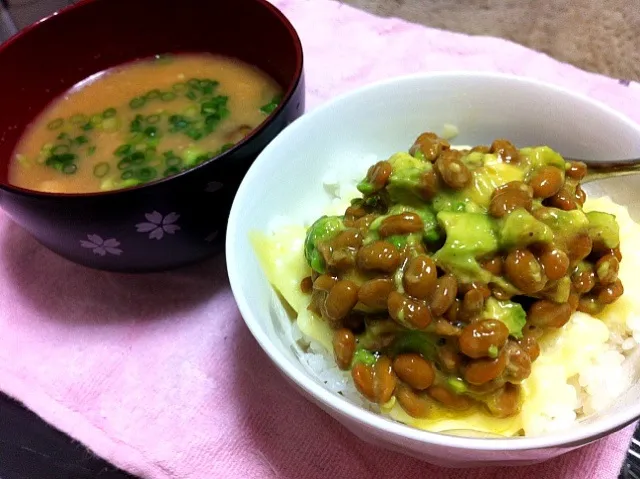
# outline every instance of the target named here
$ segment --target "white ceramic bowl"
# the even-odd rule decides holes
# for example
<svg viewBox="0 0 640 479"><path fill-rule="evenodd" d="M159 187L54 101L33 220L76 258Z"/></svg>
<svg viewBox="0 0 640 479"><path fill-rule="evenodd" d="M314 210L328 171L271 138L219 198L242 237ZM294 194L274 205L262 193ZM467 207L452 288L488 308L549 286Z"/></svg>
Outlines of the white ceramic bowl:
<svg viewBox="0 0 640 479"><path fill-rule="evenodd" d="M355 166L361 166L360 174L364 175L373 153L382 160L397 151L406 150L422 131L441 131L445 122L459 127L458 144L487 144L497 137L507 138L520 146L545 144L570 157L602 159L618 159L640 154L640 126L607 107L565 90L535 81L504 75L466 72L417 75L393 79L368 86L339 97L299 119L276 138L261 154L250 169L239 189L229 219L226 244L227 267L233 293L246 323L260 345L286 377L307 397L364 440L443 466L518 465L539 462L584 445L625 426L640 416L640 385L627 392L608 410L568 430L539 437L499 439L466 438L426 432L408 427L367 411L330 392L314 379L301 364L285 329L287 325L274 303L274 293L260 268L249 241L250 230L267 230L270 219L283 214L299 221L319 215L326 197L321 180L328 170L352 173ZM635 179L609 180L586 189L611 195L615 201L627 204L638 221L640 204L640 182Z"/></svg>

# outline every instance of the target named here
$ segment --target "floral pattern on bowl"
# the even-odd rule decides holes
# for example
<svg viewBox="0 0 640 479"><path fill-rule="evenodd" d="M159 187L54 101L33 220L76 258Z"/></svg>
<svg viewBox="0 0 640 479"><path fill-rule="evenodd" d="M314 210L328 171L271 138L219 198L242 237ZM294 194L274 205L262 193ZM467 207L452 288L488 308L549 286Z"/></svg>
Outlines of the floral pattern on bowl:
<svg viewBox="0 0 640 479"><path fill-rule="evenodd" d="M161 240L165 234L173 234L181 229L179 225L175 224L180 217L181 216L173 211L165 216L155 210L154 212L145 214L146 222L136 224L137 231L141 233L149 233L149 239Z"/></svg>
<svg viewBox="0 0 640 479"><path fill-rule="evenodd" d="M104 256L108 254L119 256L124 251L119 248L120 242L114 238L103 239L102 237L96 234L87 234L87 240L81 240L80 243L83 248L91 249L93 253L100 256Z"/></svg>

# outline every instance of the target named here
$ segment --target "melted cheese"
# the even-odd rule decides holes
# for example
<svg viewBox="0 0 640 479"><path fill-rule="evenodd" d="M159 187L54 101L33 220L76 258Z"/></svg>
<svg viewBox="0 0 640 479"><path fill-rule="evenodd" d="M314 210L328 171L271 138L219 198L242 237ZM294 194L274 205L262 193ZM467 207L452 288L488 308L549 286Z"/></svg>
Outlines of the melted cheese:
<svg viewBox="0 0 640 479"><path fill-rule="evenodd" d="M596 210L616 214L620 227L621 247L624 257L619 274L628 291L620 300L606 308L598 319L582 313L576 313L562 329L548 333L540 339L541 355L533 364L531 375L522 385L523 403L521 414L508 418L494 418L479 407L463 413L454 413L443 408L434 410L433 418L415 419L406 414L394 399L382 407L383 413L400 422L422 429L436 432L457 431L462 434L513 436L524 430L527 435L541 433L558 426L569 427L575 418L570 412L579 406L577 392L571 381L585 364L589 364L608 349L609 329L606 324L617 324L621 330L632 317L640 318L640 305L632 299L640 294L640 283L634 282L634 272L640 269L640 256L633 253L634 244L640 243L640 226L632 221L625 208L614 203L607 197L586 202L585 210ZM307 309L309 297L300 291L300 280L312 273L304 258L303 249L306 231L303 226L285 226L270 234L256 233L252 235L252 243L269 281L298 314L297 323L303 334L318 341L328 352L332 350L332 334L327 324Z"/></svg>

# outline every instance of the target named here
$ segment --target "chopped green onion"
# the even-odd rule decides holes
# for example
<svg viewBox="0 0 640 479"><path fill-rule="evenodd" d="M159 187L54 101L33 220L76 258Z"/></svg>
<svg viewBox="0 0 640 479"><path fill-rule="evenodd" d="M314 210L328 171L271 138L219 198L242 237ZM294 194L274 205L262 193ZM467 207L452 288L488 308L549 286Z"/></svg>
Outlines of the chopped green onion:
<svg viewBox="0 0 640 479"><path fill-rule="evenodd" d="M194 145L191 145L185 149L182 156L185 164L190 167L194 165L200 156L201 157L206 151Z"/></svg>
<svg viewBox="0 0 640 479"><path fill-rule="evenodd" d="M186 131L186 135L190 137L192 139L196 141L201 139L203 136L203 134L199 131L194 129L190 129Z"/></svg>
<svg viewBox="0 0 640 479"><path fill-rule="evenodd" d="M130 153L132 148L131 145L127 144L123 144L118 147L113 153L117 156L124 156Z"/></svg>
<svg viewBox="0 0 640 479"><path fill-rule="evenodd" d="M218 104L216 102L212 101L208 101L201 104L201 114L205 116L209 115L216 112L218 108Z"/></svg>
<svg viewBox="0 0 640 479"><path fill-rule="evenodd" d="M77 167L75 164L71 163L67 164L65 164L62 168L62 173L67 174L73 174L77 171Z"/></svg>
<svg viewBox="0 0 640 479"><path fill-rule="evenodd" d="M227 107L226 106L228 102L228 97L223 95L219 95L204 103L205 104L209 103L210 104L217 108L223 107Z"/></svg>
<svg viewBox="0 0 640 479"><path fill-rule="evenodd" d="M142 115L136 115L136 117L131 121L130 126L130 132L134 133L141 132L143 128L142 127L142 123L143 119Z"/></svg>
<svg viewBox="0 0 640 479"><path fill-rule="evenodd" d="M163 172L163 176L166 177L174 175L179 173L180 171L180 169L175 166L172 166L168 168Z"/></svg>
<svg viewBox="0 0 640 479"><path fill-rule="evenodd" d="M187 85L181 82L177 83L176 83L172 86L172 90L177 93L183 93L187 91L188 89Z"/></svg>
<svg viewBox="0 0 640 479"><path fill-rule="evenodd" d="M132 148L137 147L137 145L145 141L146 137L141 133L135 133L132 135L130 135L128 139L129 143L133 145Z"/></svg>
<svg viewBox="0 0 640 479"><path fill-rule="evenodd" d="M65 132L61 132L56 138L56 139L61 140L68 139L69 137L69 135Z"/></svg>
<svg viewBox="0 0 640 479"><path fill-rule="evenodd" d="M101 180L100 189L102 191L107 191L117 189L118 187L115 182L113 177L112 177Z"/></svg>
<svg viewBox="0 0 640 479"><path fill-rule="evenodd" d="M220 149L218 153L219 154L221 154L232 148L235 145L232 143L225 143Z"/></svg>
<svg viewBox="0 0 640 479"><path fill-rule="evenodd" d="M157 128L153 126L149 126L144 130L144 134L148 137L152 138L157 136L158 132L158 130Z"/></svg>
<svg viewBox="0 0 640 479"><path fill-rule="evenodd" d="M102 120L102 116L100 115L93 115L90 120L91 124L95 126L101 124Z"/></svg>
<svg viewBox="0 0 640 479"><path fill-rule="evenodd" d="M104 110L102 114L102 117L105 119L114 117L116 114L116 109L114 108L107 108L109 109Z"/></svg>
<svg viewBox="0 0 640 479"><path fill-rule="evenodd" d="M276 109L277 105L275 105L271 103L261 106L259 110L266 114L270 114L271 113Z"/></svg>
<svg viewBox="0 0 640 479"><path fill-rule="evenodd" d="M200 86L200 81L197 79L193 78L189 80L187 82L190 87L194 89L198 89Z"/></svg>
<svg viewBox="0 0 640 479"><path fill-rule="evenodd" d="M136 186L140 184L140 181L134 178L130 178L120 183L118 187L120 189L122 189Z"/></svg>
<svg viewBox="0 0 640 479"><path fill-rule="evenodd" d="M55 167L57 169L61 169L66 164L70 164L78 157L74 154L70 153L65 153L58 155L54 154L49 157L46 161L46 165Z"/></svg>
<svg viewBox="0 0 640 479"><path fill-rule="evenodd" d="M143 97L147 100L151 100L159 98L161 95L161 91L157 89L155 89L150 91Z"/></svg>
<svg viewBox="0 0 640 479"><path fill-rule="evenodd" d="M101 125L101 127L104 131L111 132L117 131L121 123L119 119L115 117L111 117L113 118L108 118L103 121Z"/></svg>
<svg viewBox="0 0 640 479"><path fill-rule="evenodd" d="M135 151L131 156L131 164L136 165L140 165L146 162L146 158L144 153L140 151Z"/></svg>
<svg viewBox="0 0 640 479"><path fill-rule="evenodd" d="M170 131L175 132L183 130L189 126L191 122L188 119L181 115L171 115L169 118L169 123L171 124Z"/></svg>
<svg viewBox="0 0 640 479"><path fill-rule="evenodd" d="M203 93L203 94L208 95L214 92L212 91L220 84L216 81L208 80L201 80L200 83L200 87Z"/></svg>
<svg viewBox="0 0 640 479"><path fill-rule="evenodd" d="M148 115L146 118L146 122L150 124L154 124L158 122L160 120L160 116L156 114L151 114L153 115Z"/></svg>
<svg viewBox="0 0 640 479"><path fill-rule="evenodd" d="M171 101L175 99L176 98L176 94L172 92L163 92L161 96L162 101Z"/></svg>
<svg viewBox="0 0 640 479"><path fill-rule="evenodd" d="M54 155L58 155L69 152L70 150L69 146L65 145L57 145L53 147L51 151Z"/></svg>
<svg viewBox="0 0 640 479"><path fill-rule="evenodd" d="M141 168L135 173L136 178L144 182L149 181L153 179L157 176L157 172L155 168L147 167L143 167L145 168Z"/></svg>
<svg viewBox="0 0 640 479"><path fill-rule="evenodd" d="M95 153L96 149L96 146L90 146L87 151L87 155L90 156L91 156Z"/></svg>
<svg viewBox="0 0 640 479"><path fill-rule="evenodd" d="M188 107L183 111L184 115L192 118L198 116L199 112L199 110L196 105L192 105Z"/></svg>
<svg viewBox="0 0 640 479"><path fill-rule="evenodd" d="M77 126L85 123L88 121L88 117L86 115L82 114L75 114L77 115L73 115L70 119L70 121L72 124Z"/></svg>
<svg viewBox="0 0 640 479"><path fill-rule="evenodd" d="M110 169L110 165L106 162L102 162L95 165L93 171L94 176L98 177L99 178L103 178L108 173Z"/></svg>
<svg viewBox="0 0 640 479"><path fill-rule="evenodd" d="M118 163L117 167L121 170L125 170L129 168L132 164L132 161L130 157L126 157L121 160Z"/></svg>
<svg viewBox="0 0 640 479"><path fill-rule="evenodd" d="M64 121L62 118L58 118L54 120L53 120L48 123L47 128L50 130L54 130L59 128L63 125Z"/></svg>
<svg viewBox="0 0 640 479"><path fill-rule="evenodd" d="M260 109L263 113L268 114L272 113L279 105L282 100L282 95L278 95L273 97L271 101L265 105L263 105Z"/></svg>
<svg viewBox="0 0 640 479"><path fill-rule="evenodd" d="M229 111L226 107L222 107L218 109L218 111L214 114L209 116L213 116L215 118L215 122L219 121L228 116L229 115ZM206 120L212 121L214 119L210 120L208 116Z"/></svg>
<svg viewBox="0 0 640 479"><path fill-rule="evenodd" d="M45 163L47 166L51 166L56 168L61 164L57 159L57 157L53 156L51 156L47 158Z"/></svg>
<svg viewBox="0 0 640 479"><path fill-rule="evenodd" d="M170 156L165 159L165 163L168 167L175 166L179 166L182 164L182 160L180 157L176 156Z"/></svg>
<svg viewBox="0 0 640 479"><path fill-rule="evenodd" d="M93 129L94 127L94 125L92 123L88 122L81 126L81 129L84 131L89 131Z"/></svg>
<svg viewBox="0 0 640 479"><path fill-rule="evenodd" d="M137 97L133 99L129 102L129 104L130 108L135 109L141 108L145 103L146 102L145 98L141 97Z"/></svg>
<svg viewBox="0 0 640 479"><path fill-rule="evenodd" d="M185 96L190 99L192 100L196 100L197 96L194 91L189 91Z"/></svg>
<svg viewBox="0 0 640 479"><path fill-rule="evenodd" d="M205 120L205 124L210 127L213 126L218 123L221 119L220 115L216 113L207 116Z"/></svg>
<svg viewBox="0 0 640 479"><path fill-rule="evenodd" d="M122 180L126 180L130 179L134 177L134 174L132 170L130 169L128 169L121 174L121 178Z"/></svg>
<svg viewBox="0 0 640 479"><path fill-rule="evenodd" d="M89 142L86 136L82 135L80 135L74 139L74 142L79 145L81 145Z"/></svg>

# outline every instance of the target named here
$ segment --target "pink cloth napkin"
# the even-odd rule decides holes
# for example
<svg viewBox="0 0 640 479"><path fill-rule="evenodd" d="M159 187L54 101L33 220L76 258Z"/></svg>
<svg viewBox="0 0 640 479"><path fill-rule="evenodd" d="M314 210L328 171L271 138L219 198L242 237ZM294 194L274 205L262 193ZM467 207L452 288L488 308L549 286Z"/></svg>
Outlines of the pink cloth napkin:
<svg viewBox="0 0 640 479"><path fill-rule="evenodd" d="M119 275L88 270L55 256L0 214L0 337L0 388L116 465L145 478L163 479L240 478L286 478L307 479L379 477L498 478L613 478L617 476L633 427L542 465L515 469L445 470L365 444L292 389L263 354L242 321L229 289L223 257L173 273L138 276ZM305 50L310 109L341 92L381 78L420 71L462 69L502 71L544 79L590 95L640 121L640 86L588 73L504 40L466 36L425 28L394 19L380 19L337 3L320 0L273 0L298 28Z"/></svg>

